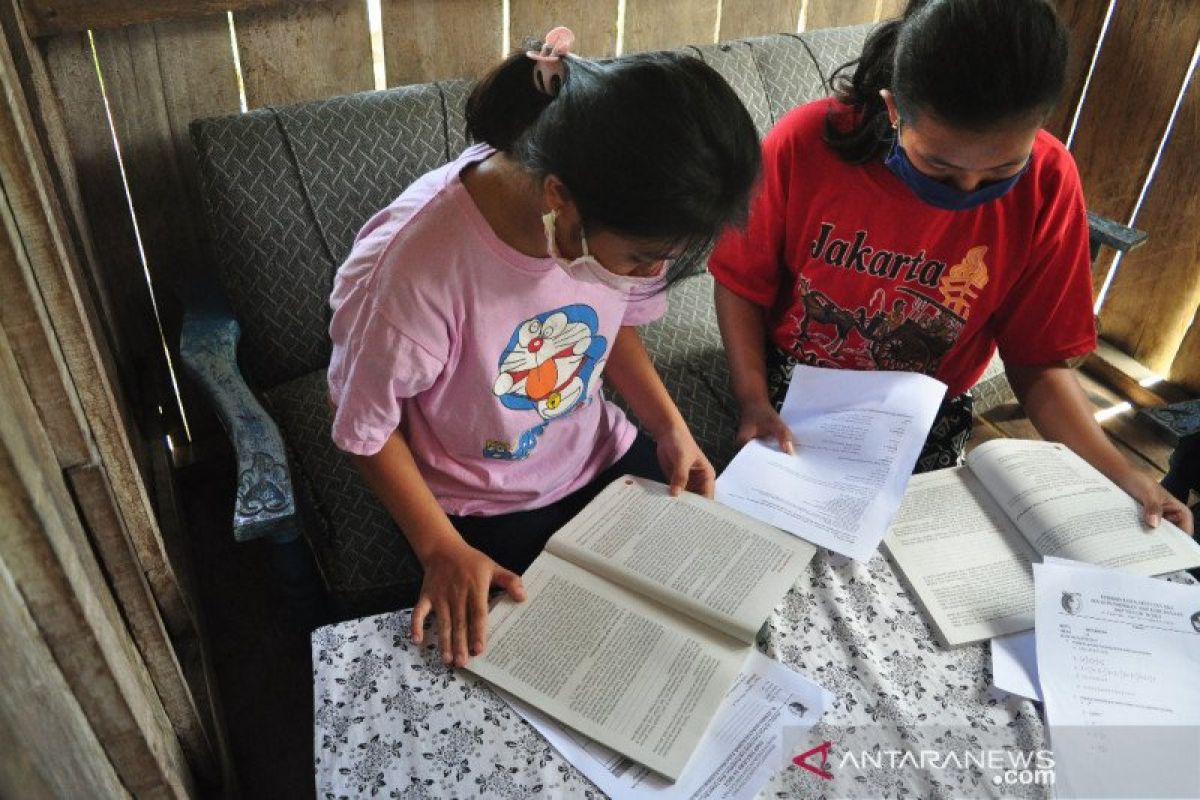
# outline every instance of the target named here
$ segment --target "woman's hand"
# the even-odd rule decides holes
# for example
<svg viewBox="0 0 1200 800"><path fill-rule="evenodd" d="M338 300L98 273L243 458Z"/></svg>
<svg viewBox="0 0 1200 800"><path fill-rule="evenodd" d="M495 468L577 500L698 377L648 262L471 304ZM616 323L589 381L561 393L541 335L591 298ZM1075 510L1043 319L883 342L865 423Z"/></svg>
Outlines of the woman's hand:
<svg viewBox="0 0 1200 800"><path fill-rule="evenodd" d="M1144 523L1150 528L1157 527L1161 519L1165 518L1190 535L1194 534L1194 523L1193 516L1189 508L1177 499L1151 477L1129 467L1119 478L1118 483L1121 488L1141 503Z"/></svg>
<svg viewBox="0 0 1200 800"><path fill-rule="evenodd" d="M715 470L701 450L686 425L681 424L672 427L664 434L659 435L656 440L659 463L668 478L671 496L676 496L685 490L710 498L714 497L715 479Z"/></svg>
<svg viewBox="0 0 1200 800"><path fill-rule="evenodd" d="M791 431L768 401L766 400L742 407L736 439L739 449L752 439L767 438L775 440L783 452L794 455L794 448Z"/></svg>
<svg viewBox="0 0 1200 800"><path fill-rule="evenodd" d="M437 622L439 646L444 664L464 667L470 657L482 654L486 646L489 590L493 585L501 587L517 602L525 601L526 595L520 577L499 565L483 553L458 538L448 540L423 558L424 577L419 597L412 614L412 638L416 644L423 644L425 618L432 610Z"/></svg>

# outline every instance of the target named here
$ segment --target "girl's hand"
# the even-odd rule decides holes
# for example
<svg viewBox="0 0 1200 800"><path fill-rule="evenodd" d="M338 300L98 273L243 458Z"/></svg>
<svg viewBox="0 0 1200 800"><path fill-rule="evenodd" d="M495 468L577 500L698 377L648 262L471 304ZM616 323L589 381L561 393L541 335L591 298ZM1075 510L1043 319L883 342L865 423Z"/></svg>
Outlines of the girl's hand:
<svg viewBox="0 0 1200 800"><path fill-rule="evenodd" d="M525 601L526 595L520 577L499 565L483 553L456 537L428 555L423 562L424 577L418 600L413 610L411 631L413 640L418 645L423 643L425 618L432 610L437 622L439 646L444 664L463 667L470 657L482 654L486 646L489 590L493 585L501 587L517 602Z"/></svg>
<svg viewBox="0 0 1200 800"><path fill-rule="evenodd" d="M660 464L669 481L671 496L678 496L684 489L711 499L714 495L715 483L715 470L703 453L685 424L673 427L657 438L657 453Z"/></svg>
<svg viewBox="0 0 1200 800"><path fill-rule="evenodd" d="M1130 467L1117 483L1142 505L1144 523L1150 528L1157 527L1161 519L1165 518L1190 535L1194 534L1194 522L1191 510L1150 477Z"/></svg>
<svg viewBox="0 0 1200 800"><path fill-rule="evenodd" d="M770 403L765 400L742 408L736 438L736 444L740 448L753 439L768 438L775 440L783 452L791 455L795 453L791 432Z"/></svg>

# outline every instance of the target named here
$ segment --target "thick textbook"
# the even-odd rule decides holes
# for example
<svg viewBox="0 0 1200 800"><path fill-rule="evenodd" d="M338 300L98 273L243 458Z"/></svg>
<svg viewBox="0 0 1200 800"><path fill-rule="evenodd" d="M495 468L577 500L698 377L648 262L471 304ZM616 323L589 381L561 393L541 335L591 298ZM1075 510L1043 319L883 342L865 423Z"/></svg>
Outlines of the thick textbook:
<svg viewBox="0 0 1200 800"><path fill-rule="evenodd" d="M1007 439L984 443L969 455L964 466L914 476L883 546L946 646L954 646L1033 628L1034 620L1032 563L1051 556L1125 570L1147 576L1200 566L1200 545L1165 519L1152 531L1142 524L1140 504L1063 444Z"/></svg>
<svg viewBox="0 0 1200 800"><path fill-rule="evenodd" d="M614 482L553 537L522 578L529 597L521 604L504 596L490 612L488 652L468 663L471 671L573 729L672 780L678 777L742 668L761 626L807 565L816 548L798 538L692 493L672 498L664 485L626 476Z"/></svg>

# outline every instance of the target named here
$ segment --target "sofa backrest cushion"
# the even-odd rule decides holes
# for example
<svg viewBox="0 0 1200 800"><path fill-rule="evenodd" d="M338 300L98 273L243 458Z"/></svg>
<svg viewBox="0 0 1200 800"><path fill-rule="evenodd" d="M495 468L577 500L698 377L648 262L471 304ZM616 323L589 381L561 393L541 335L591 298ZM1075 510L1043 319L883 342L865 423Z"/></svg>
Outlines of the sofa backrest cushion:
<svg viewBox="0 0 1200 800"><path fill-rule="evenodd" d="M221 286L242 326L241 362L247 377L255 388L265 389L326 366L330 355L328 301L334 275L365 221L404 190L415 178L456 156L468 144L463 111L470 86L467 81L448 81L352 95L194 122L191 131L197 154L210 227L211 255ZM826 79L835 67L855 57L872 25L780 35L688 48L725 76L746 106L761 137L791 107L827 95Z"/></svg>
<svg viewBox="0 0 1200 800"><path fill-rule="evenodd" d="M241 363L252 384L263 389L325 366L330 356L328 303L334 273L349 251L358 230L375 211L385 206L418 176L448 161L466 146L460 112L447 113L447 105L460 106L465 99L466 81L410 86L197 121L191 131L199 162L210 227L212 254L220 282L242 327Z"/></svg>

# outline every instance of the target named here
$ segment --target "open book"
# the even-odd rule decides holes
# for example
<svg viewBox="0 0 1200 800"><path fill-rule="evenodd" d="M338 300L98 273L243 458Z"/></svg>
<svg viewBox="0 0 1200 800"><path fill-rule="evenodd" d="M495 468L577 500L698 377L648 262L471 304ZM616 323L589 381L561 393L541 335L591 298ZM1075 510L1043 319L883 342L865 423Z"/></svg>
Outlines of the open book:
<svg viewBox="0 0 1200 800"><path fill-rule="evenodd" d="M946 645L952 646L1033 628L1034 620L1033 562L1049 555L1123 570L1147 576L1200 566L1200 546L1166 519L1154 530L1143 526L1139 504L1070 449L1057 443L1006 439L987 442L968 455L965 466L917 475L911 479L901 510L882 544Z"/></svg>
<svg viewBox="0 0 1200 800"><path fill-rule="evenodd" d="M504 596L490 612L488 652L468 663L471 671L586 736L675 781L744 665L760 627L800 574L816 550L811 544L691 493L672 498L663 485L626 476L613 483L555 535L522 577L528 597L520 604Z"/></svg>

